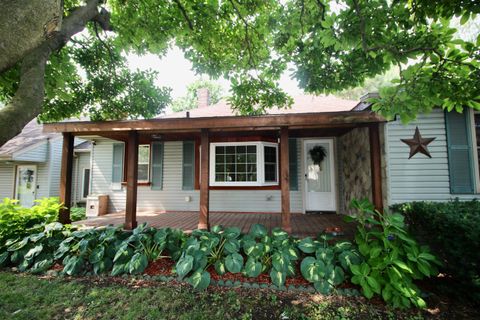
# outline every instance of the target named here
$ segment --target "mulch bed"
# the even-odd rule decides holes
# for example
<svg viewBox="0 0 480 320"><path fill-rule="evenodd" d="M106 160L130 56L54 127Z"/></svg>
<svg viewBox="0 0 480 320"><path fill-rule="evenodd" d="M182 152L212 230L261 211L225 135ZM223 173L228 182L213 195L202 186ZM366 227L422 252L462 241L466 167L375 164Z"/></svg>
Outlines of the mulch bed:
<svg viewBox="0 0 480 320"><path fill-rule="evenodd" d="M248 277L240 273L232 273L228 272L222 275L216 273L214 266L210 266L207 270L210 274L212 280L217 281L221 280L225 281L229 280L233 282L239 281L245 283L272 284L271 277L267 274L262 273L260 276L253 278ZM169 258L163 258L150 263L144 272L146 275L153 276L171 276L175 274L172 272L175 262ZM295 277L287 277L285 285L287 286L291 285L300 286L307 286L311 284L301 276L299 265L296 265L296 273Z"/></svg>

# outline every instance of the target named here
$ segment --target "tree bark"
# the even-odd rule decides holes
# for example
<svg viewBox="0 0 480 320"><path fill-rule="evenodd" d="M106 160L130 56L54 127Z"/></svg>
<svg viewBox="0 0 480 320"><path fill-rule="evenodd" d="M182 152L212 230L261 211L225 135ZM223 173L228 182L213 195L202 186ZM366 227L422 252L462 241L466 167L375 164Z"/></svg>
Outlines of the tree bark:
<svg viewBox="0 0 480 320"><path fill-rule="evenodd" d="M0 32L1 36L0 41L0 73L8 69L13 66L22 59L25 55L38 46L58 30L60 30L62 18L62 0L2 0L0 3Z"/></svg>
<svg viewBox="0 0 480 320"><path fill-rule="evenodd" d="M19 86L13 98L4 108L0 109L0 146L18 134L26 124L40 114L44 100L45 66L52 52L59 50L69 41L72 36L82 31L85 27L88 21L98 19L100 14L98 8L100 0L89 0L86 5L73 10L68 17L64 18L60 31L56 32L50 37L22 58L21 63L20 81ZM105 14L103 10L100 17L104 19Z"/></svg>

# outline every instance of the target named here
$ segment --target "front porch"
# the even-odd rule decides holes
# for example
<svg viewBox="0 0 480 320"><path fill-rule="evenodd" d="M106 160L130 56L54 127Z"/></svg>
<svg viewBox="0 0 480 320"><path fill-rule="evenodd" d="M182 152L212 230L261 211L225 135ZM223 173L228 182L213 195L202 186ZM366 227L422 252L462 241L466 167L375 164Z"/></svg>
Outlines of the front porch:
<svg viewBox="0 0 480 320"><path fill-rule="evenodd" d="M72 122L44 125L48 132L63 132L63 145L60 198L63 203L70 204L72 191L73 140L75 136L92 140L102 158L93 168L97 173L96 194L108 193L113 210L126 212L87 222L109 224L108 219L131 230L140 223L152 219L151 225L178 227L186 230L207 229L216 224L240 226L246 232L252 223L266 224L268 228L278 227L297 235L316 235L328 227L343 226L340 215L333 224L327 219L316 219L312 216L296 214L292 212L348 212L338 204L348 204L352 198L369 197L380 212L383 208L380 124L385 120L371 111L350 111L343 112L273 115L249 117L231 116L225 117L161 119L101 122ZM306 152L322 143L327 143L324 153L329 154L324 163L325 173L319 163L313 164L308 162L312 155ZM150 153L139 176L139 145L147 145ZM60 220L66 224L71 220L68 205L60 214ZM225 211L240 212L278 212L274 214L229 214ZM328 206L314 207L328 192ZM102 139L118 142L108 149L102 146ZM169 210L175 214L155 214L157 209ZM339 160L337 152L343 152L348 165ZM346 140L336 149L335 139ZM144 216L141 209L151 210L152 214Z"/></svg>
<svg viewBox="0 0 480 320"><path fill-rule="evenodd" d="M292 236L305 237L310 236L315 237L326 229L333 227L340 227L344 234L341 238L353 239L355 229L355 225L351 223L347 223L343 221L344 215L338 214L309 214L291 213ZM243 213L221 212L210 212L210 223L212 226L219 225L226 227L239 227L243 233L247 233L253 224L261 224L265 226L270 230L276 227L282 227L281 215L278 213ZM147 222L149 226L157 228L163 228L168 227L181 229L186 232L190 232L198 228L198 212L163 212L145 211L137 213L137 220L139 224ZM111 225L118 226L125 224L125 212L110 214L77 222L73 224L89 227L98 227Z"/></svg>

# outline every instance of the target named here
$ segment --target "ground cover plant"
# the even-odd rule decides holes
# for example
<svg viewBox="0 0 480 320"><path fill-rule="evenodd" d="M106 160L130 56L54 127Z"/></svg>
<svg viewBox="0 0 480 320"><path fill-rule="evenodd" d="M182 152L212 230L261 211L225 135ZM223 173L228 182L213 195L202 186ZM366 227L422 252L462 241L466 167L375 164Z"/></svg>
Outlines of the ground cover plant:
<svg viewBox="0 0 480 320"><path fill-rule="evenodd" d="M410 231L421 243L428 244L436 255L442 260L443 264L440 268L441 272L452 278L452 285L446 286L445 290L454 290L457 295L460 291L467 297L480 301L480 202L476 200L470 201L461 201L457 200L447 202L415 202L396 205L392 207L392 211L400 212L405 215Z"/></svg>

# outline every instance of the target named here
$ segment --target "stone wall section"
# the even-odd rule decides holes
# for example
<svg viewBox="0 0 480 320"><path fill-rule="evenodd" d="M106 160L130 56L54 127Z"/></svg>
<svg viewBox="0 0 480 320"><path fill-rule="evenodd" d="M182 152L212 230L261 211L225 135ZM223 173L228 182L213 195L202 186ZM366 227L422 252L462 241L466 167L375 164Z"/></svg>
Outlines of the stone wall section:
<svg viewBox="0 0 480 320"><path fill-rule="evenodd" d="M338 176L341 183L339 189L339 213L346 214L354 214L355 212L350 208L350 204L353 199L360 199L367 198L372 202L371 181L370 146L369 137L369 131L366 126L361 128L356 128L345 134L337 139L337 150L339 166ZM384 125L380 125L380 134L382 153L382 187L384 202L384 206L387 202L387 188L384 133Z"/></svg>

